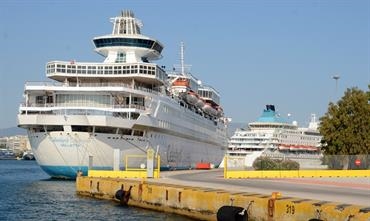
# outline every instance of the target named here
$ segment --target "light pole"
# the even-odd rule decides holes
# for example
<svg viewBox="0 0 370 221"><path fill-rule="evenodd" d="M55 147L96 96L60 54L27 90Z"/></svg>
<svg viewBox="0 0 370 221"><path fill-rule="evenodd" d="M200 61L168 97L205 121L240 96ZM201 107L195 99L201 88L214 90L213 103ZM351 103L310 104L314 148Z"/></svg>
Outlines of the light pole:
<svg viewBox="0 0 370 221"><path fill-rule="evenodd" d="M338 83L339 78L340 80L340 76L339 75L335 75L331 77L336 81L335 92L335 99L337 97Z"/></svg>

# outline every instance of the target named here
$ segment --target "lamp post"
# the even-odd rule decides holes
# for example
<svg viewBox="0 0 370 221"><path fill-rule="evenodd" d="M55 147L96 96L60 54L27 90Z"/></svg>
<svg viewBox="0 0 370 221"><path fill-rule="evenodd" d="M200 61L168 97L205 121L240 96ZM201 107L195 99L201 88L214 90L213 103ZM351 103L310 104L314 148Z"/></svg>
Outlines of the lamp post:
<svg viewBox="0 0 370 221"><path fill-rule="evenodd" d="M340 80L340 76L339 75L335 75L331 77L335 80L336 83L334 84L336 84L335 89L335 99L337 97L338 83L339 78Z"/></svg>

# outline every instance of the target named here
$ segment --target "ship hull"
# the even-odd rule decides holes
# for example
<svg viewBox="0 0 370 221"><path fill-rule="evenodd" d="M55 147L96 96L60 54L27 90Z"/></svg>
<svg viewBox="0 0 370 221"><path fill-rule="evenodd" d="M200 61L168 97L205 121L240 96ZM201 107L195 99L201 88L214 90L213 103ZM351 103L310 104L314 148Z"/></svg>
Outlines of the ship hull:
<svg viewBox="0 0 370 221"><path fill-rule="evenodd" d="M155 152L159 154L161 158L161 170L189 169L194 168L197 162L208 162L216 166L220 164L225 152L224 147L165 134L157 134L157 138L147 139L142 137L128 136L123 136L115 134L94 134L83 132L74 132L71 134L63 132L39 133L29 132L29 136L32 150L38 163L43 170L53 178L59 178L74 179L80 170L86 176L89 166L89 158L92 169L103 170L113 170L114 149L119 149L120 155L120 161L119 165L120 169L124 169L126 165L126 156L135 155L145 155L148 147L153 148ZM146 165L145 157L140 159L132 159L128 161L128 167L137 168L142 164Z"/></svg>

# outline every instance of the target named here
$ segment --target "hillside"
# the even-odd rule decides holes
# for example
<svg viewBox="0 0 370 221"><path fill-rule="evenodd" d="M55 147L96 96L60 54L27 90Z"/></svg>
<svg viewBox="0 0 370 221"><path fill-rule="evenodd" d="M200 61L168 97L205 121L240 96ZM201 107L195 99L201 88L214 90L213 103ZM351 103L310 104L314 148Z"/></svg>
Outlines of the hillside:
<svg viewBox="0 0 370 221"><path fill-rule="evenodd" d="M0 129L0 137L10 136L19 135L25 135L27 134L26 130L21 128L15 127L9 127L11 128L6 128Z"/></svg>

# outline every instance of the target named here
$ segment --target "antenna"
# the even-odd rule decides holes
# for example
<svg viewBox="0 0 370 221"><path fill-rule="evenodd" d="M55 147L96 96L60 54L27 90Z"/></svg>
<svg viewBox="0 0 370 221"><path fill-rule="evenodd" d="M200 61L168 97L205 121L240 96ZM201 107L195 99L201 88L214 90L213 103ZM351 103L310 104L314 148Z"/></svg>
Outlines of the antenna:
<svg viewBox="0 0 370 221"><path fill-rule="evenodd" d="M180 51L181 49L180 54L181 70L181 74L184 75L185 75L185 71L184 60L184 44L182 41L180 45Z"/></svg>
<svg viewBox="0 0 370 221"><path fill-rule="evenodd" d="M178 69L179 67L181 70L181 71L180 75L184 76L188 76L189 74L189 70L191 65L187 65L185 64L184 53L184 44L185 43L181 42L180 47L180 64L178 64L174 65L174 69L173 69L174 71Z"/></svg>
<svg viewBox="0 0 370 221"><path fill-rule="evenodd" d="M316 123L316 114L311 114L311 122Z"/></svg>

